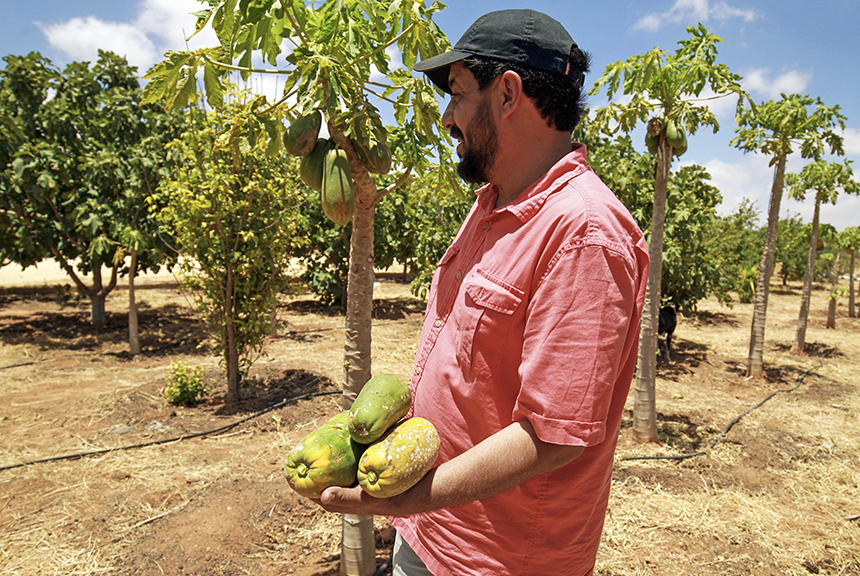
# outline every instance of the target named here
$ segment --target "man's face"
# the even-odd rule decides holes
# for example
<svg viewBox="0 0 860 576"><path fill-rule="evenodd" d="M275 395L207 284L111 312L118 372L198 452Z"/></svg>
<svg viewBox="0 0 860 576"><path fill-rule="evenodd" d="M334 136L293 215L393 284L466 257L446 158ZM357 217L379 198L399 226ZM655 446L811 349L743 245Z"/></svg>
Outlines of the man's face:
<svg viewBox="0 0 860 576"><path fill-rule="evenodd" d="M479 90L477 82L472 74L460 63L454 63L449 76L449 85L452 91L451 100L443 116L443 125L450 130L451 136L458 140L457 152L461 159L457 172L466 183L484 183L490 181L498 150L498 135L492 115L490 100L490 86L483 92Z"/></svg>

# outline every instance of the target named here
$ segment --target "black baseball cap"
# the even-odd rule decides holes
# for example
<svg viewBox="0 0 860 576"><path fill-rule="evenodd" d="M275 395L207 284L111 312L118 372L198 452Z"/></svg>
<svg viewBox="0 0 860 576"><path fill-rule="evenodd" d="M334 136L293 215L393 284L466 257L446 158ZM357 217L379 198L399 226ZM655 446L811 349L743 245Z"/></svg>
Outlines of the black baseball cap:
<svg viewBox="0 0 860 576"><path fill-rule="evenodd" d="M511 9L491 12L479 18L464 34L450 51L429 58L414 65L413 69L425 73L432 82L447 94L451 92L448 82L449 69L452 64L473 55L488 57L522 64L561 75L567 75L577 78L581 87L584 80L583 71L571 69L570 54L579 47L560 23L546 14L528 9Z"/></svg>

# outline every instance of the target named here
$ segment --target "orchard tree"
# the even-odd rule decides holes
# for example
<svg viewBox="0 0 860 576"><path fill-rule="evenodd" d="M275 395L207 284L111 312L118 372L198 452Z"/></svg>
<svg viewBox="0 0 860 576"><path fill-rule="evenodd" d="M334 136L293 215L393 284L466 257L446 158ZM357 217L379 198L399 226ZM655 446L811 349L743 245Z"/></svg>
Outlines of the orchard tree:
<svg viewBox="0 0 860 576"><path fill-rule="evenodd" d="M91 300L93 325L102 327L106 323L105 298L115 288L119 274L134 273L140 270L157 269L166 259L151 235L154 227L142 200L156 186L164 159L164 145L177 127L157 106L142 107L135 69L114 53L100 51L97 63L74 62L60 72L38 53L4 58L8 66L0 72L0 108L7 129L0 134L0 188L6 240L1 249L5 258L26 268L48 258L54 259L71 278L79 292ZM130 303L130 347L135 354L139 349L136 325L136 307ZM132 268L126 268L125 255L132 254ZM110 278L106 283L102 275L103 268L110 270ZM86 285L84 274L92 274L91 285Z"/></svg>
<svg viewBox="0 0 860 576"><path fill-rule="evenodd" d="M168 107L180 107L196 97L197 74L201 71L208 104L222 108L224 75L236 71L245 79L256 72L285 74L283 97L264 111L291 119L320 113L330 139L346 156L355 204L351 230L345 340L343 408L348 408L371 374L371 319L374 276L374 213L377 202L411 175L421 177L430 167L431 147L436 147L437 157L452 186L457 187L448 147L438 146L449 137L443 135L435 90L421 77L414 77L409 70L415 62L448 50L450 43L430 18L445 6L435 1L427 8L424 1L330 0L321 3L279 2L272 0L207 0L208 8L198 13L198 30L208 25L214 30L221 46L192 52L174 52L149 72L144 101L166 100ZM369 574L375 570L372 517L344 515L341 567L345 574ZM399 175L382 190L359 152L383 146L392 151ZM391 106L396 124L406 127L396 141L386 132L376 102ZM281 127L267 131L269 140L277 147L283 132ZM391 65L391 51L399 50L403 67ZM256 61L266 62L271 68L254 68Z"/></svg>
<svg viewBox="0 0 860 576"><path fill-rule="evenodd" d="M789 187L789 197L804 202L807 192L814 191L815 200L812 224L812 231L803 286L802 298L796 334L792 351L798 353L804 351L811 292L819 237L819 225L820 207L822 202L836 204L840 188L844 193L853 194L860 193L860 185L853 178L853 171L848 160L843 163L834 163L819 159L805 166L799 174L786 174L785 182ZM836 302L835 298L831 298L831 308L834 315ZM838 269L834 272L838 277Z"/></svg>
<svg viewBox="0 0 860 576"><path fill-rule="evenodd" d="M718 37L709 33L703 25L686 28L691 37L678 43L680 47L672 54L658 48L609 65L590 92L597 95L605 86L610 105L596 112L594 121L588 125L589 134L602 131L612 134L619 130L628 133L641 123L647 123L646 145L655 158L654 200L649 241L650 264L645 302L642 314L634 399L634 433L638 441L657 441L655 390L658 320L660 307L666 201L672 158L683 154L687 148L687 134L694 135L701 126L711 126L716 133L719 127L718 122L701 97L706 88L710 88L716 98L735 94L741 99L740 76L730 72L726 65L716 63ZM623 102L611 102L616 94L623 96Z"/></svg>
<svg viewBox="0 0 860 576"><path fill-rule="evenodd" d="M798 147L803 158L819 159L828 147L835 153L843 154L842 137L836 132L836 128L844 129L845 118L839 111L839 106L826 107L820 98L814 99L805 95L783 94L779 101L772 100L740 111L737 116L738 126L732 144L743 151L760 153L770 158L769 166L774 167L768 214L766 238L759 264L747 366L747 376L760 376L763 370L763 351L766 315L769 292L769 285L773 270L780 206L783 192L787 159Z"/></svg>
<svg viewBox="0 0 860 576"><path fill-rule="evenodd" d="M855 274L854 276L856 253L860 248L860 227L847 227L840 235L839 240L842 247L849 255L849 317L853 318L857 317L855 306Z"/></svg>
<svg viewBox="0 0 860 576"><path fill-rule="evenodd" d="M215 341L227 374L227 403L237 403L240 398L240 386L252 363L262 351L263 340L271 331L270 312L284 283L294 240L295 225L293 216L299 203L297 170L281 154L267 155L266 123L271 121L268 115L257 115L262 99L254 98L246 102L235 100L222 110L214 111L203 117L202 111L189 109L187 129L181 138L170 144L173 171L150 200L153 206L162 206L156 215L169 236L174 238L179 255L184 287L192 292ZM224 135L243 133L240 146L232 147Z"/></svg>

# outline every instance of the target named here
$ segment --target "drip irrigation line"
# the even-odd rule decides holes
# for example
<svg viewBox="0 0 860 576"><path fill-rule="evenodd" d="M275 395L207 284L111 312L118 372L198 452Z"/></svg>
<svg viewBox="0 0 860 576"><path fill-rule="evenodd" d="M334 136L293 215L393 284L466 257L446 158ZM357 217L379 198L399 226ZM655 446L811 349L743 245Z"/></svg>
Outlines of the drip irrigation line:
<svg viewBox="0 0 860 576"><path fill-rule="evenodd" d="M380 576L386 572L391 566L392 561L392 557L389 557L379 568L373 575L374 576Z"/></svg>
<svg viewBox="0 0 860 576"><path fill-rule="evenodd" d="M716 444L725 437L732 428L743 418L759 408L778 394L794 392L802 385L807 376L816 370L824 366L824 359L829 357L841 344L847 336L847 331L846 334L832 349L828 351L822 356L818 358L818 365L812 367L806 370L798 379L795 385L790 388L776 390L768 395L755 405L733 418L728 424L708 445L706 449L694 452L677 455L641 456L632 456L620 458L619 461L649 460L683 460L707 454L709 450L713 449Z"/></svg>
<svg viewBox="0 0 860 576"><path fill-rule="evenodd" d="M218 433L228 430L292 402L313 397L326 395L341 394L341 390L323 391L309 393L288 398L234 422L209 430L131 445L103 449L40 459L0 467L0 471L3 471L36 464L63 460L76 459L113 452L140 448L186 440ZM307 384L315 382L322 377L318 377Z"/></svg>

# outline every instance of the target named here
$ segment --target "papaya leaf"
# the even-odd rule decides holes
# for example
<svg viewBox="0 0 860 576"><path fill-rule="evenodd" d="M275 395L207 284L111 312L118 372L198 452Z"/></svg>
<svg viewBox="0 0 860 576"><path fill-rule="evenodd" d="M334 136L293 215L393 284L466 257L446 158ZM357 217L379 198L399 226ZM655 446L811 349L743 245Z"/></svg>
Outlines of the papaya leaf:
<svg viewBox="0 0 860 576"><path fill-rule="evenodd" d="M221 83L220 77L213 64L207 62L204 68L204 85L206 92L206 98L207 102L213 109L217 109L221 107L223 102L223 89Z"/></svg>

